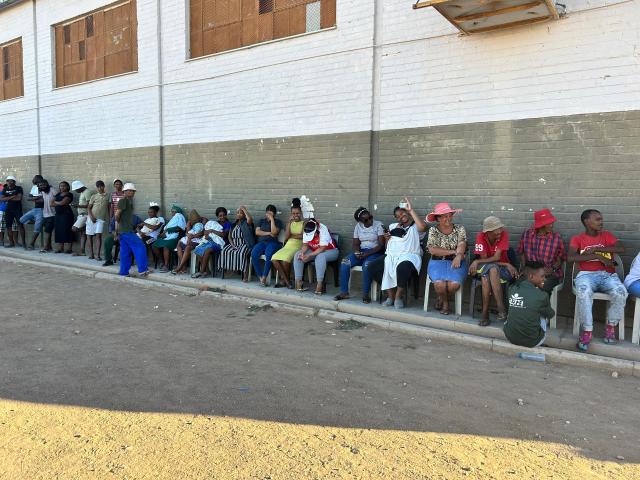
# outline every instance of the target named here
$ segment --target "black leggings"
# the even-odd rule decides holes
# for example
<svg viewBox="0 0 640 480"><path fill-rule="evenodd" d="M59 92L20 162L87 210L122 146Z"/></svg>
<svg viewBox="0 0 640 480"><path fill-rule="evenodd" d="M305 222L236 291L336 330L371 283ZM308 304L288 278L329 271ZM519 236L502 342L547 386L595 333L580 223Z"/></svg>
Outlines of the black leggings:
<svg viewBox="0 0 640 480"><path fill-rule="evenodd" d="M405 261L398 264L396 271L398 287L407 289L411 278L418 275L414 265L409 261ZM384 272L385 260L385 256L381 256L381 257L369 263L368 269L372 279L381 285Z"/></svg>

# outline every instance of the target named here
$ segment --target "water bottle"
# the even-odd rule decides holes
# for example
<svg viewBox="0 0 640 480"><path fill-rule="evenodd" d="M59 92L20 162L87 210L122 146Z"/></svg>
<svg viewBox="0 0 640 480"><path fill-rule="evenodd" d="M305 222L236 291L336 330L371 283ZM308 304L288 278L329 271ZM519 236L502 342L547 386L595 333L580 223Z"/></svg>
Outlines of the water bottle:
<svg viewBox="0 0 640 480"><path fill-rule="evenodd" d="M545 355L541 353L520 352L517 356L521 359L526 360L542 362L545 362Z"/></svg>

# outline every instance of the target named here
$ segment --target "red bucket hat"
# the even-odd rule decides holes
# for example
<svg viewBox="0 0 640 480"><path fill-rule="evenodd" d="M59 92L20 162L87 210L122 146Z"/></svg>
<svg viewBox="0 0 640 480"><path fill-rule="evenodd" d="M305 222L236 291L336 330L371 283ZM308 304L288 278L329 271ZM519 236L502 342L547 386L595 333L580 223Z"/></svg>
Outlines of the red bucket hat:
<svg viewBox="0 0 640 480"><path fill-rule="evenodd" d="M451 207L448 203L444 202L437 204L434 208L433 212L429 213L426 217L426 222L433 222L437 221L436 217L440 215L451 213L457 213L462 212L462 209L455 209Z"/></svg>
<svg viewBox="0 0 640 480"><path fill-rule="evenodd" d="M537 229L541 228L549 224L557 222L557 218L552 214L550 210L545 208L538 211L534 212L534 228Z"/></svg>

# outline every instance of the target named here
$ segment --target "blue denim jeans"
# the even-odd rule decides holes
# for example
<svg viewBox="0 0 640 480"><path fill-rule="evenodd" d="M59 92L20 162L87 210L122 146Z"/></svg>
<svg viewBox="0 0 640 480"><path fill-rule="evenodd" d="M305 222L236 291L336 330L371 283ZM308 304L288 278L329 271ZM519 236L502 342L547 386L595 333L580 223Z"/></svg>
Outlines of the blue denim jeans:
<svg viewBox="0 0 640 480"><path fill-rule="evenodd" d="M593 294L597 292L609 294L612 300L608 303L607 317L607 322L612 325L617 325L623 317L626 300L628 293L617 274L604 271L587 272L583 271L577 274L575 281L576 299L576 312L583 331L593 331L593 314L592 310L593 298Z"/></svg>
<svg viewBox="0 0 640 480"><path fill-rule="evenodd" d="M271 266L271 259L272 255L283 247L279 242L273 241L263 241L256 243L251 252L252 265L255 272L258 277L267 277L269 274ZM260 261L260 255L265 255L265 259L264 270L261 266Z"/></svg>
<svg viewBox="0 0 640 480"><path fill-rule="evenodd" d="M39 233L41 229L43 221L43 208L33 208L21 217L20 216L19 222L24 225L32 221L34 222L34 232Z"/></svg>
<svg viewBox="0 0 640 480"><path fill-rule="evenodd" d="M627 289L629 294L636 297L640 298L640 280L636 280L635 282L631 283Z"/></svg>
<svg viewBox="0 0 640 480"><path fill-rule="evenodd" d="M370 291L371 281L371 277L368 270L369 263L380 257L383 253L377 252L363 259L358 259L353 252L352 254L342 260L340 268L340 292L345 294L349 293L349 281L351 268L358 266L362 266L363 280L363 288L362 286L363 296L368 296ZM370 251L367 249L363 249L360 251L365 252Z"/></svg>

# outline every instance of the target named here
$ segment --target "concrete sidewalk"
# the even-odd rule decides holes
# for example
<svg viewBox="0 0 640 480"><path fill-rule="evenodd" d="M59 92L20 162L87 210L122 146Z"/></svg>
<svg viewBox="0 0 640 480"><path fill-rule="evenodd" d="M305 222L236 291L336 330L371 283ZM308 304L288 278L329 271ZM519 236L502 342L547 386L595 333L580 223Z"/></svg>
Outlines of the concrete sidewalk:
<svg viewBox="0 0 640 480"><path fill-rule="evenodd" d="M479 327L476 320L466 316L445 316L422 311L423 299L410 299L408 308L400 311L384 307L375 303L364 305L358 297L334 302L332 289L322 297L318 297L309 292L301 293L291 290L260 287L257 282L245 283L236 277L223 279L209 277L192 280L188 275L175 275L154 272L146 279L118 276L118 266L102 267L100 262L83 257L73 257L62 254L42 254L36 251L17 249L0 249L0 261L24 262L56 268L71 269L75 273L103 280L143 283L150 287L186 290L194 294L251 299L252 303L266 304L285 309L305 312L337 320L354 320L387 329L447 340L510 355L525 351L543 353L548 361L559 363L609 369L640 377L640 348L627 341L621 342L617 345L606 345L595 339L588 354L575 351L575 338L569 329L558 329L550 331L547 337L547 348L528 349L512 345L505 340L502 331L502 322L493 322L489 327Z"/></svg>

